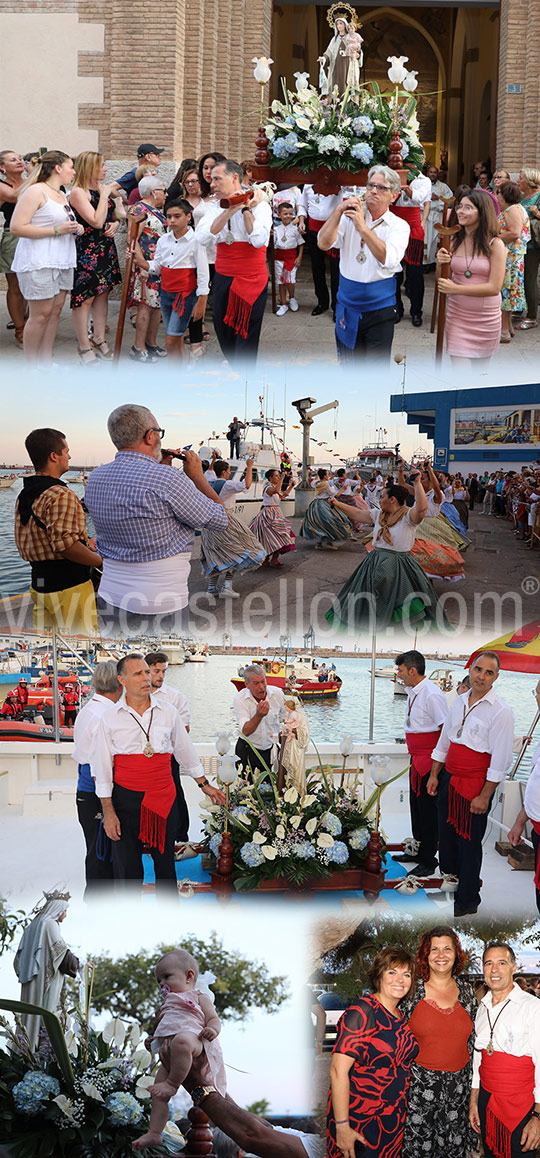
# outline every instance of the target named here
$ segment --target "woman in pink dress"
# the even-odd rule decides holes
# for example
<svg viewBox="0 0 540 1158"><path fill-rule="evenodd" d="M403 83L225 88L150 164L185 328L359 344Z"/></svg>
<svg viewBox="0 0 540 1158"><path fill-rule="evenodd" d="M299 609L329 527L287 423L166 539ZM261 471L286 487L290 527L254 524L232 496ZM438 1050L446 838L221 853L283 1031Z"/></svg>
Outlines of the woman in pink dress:
<svg viewBox="0 0 540 1158"><path fill-rule="evenodd" d="M453 359L474 359L477 367L480 360L487 363L499 346L501 331L501 290L505 276L506 262L505 245L498 236L498 222L491 200L480 190L471 190L461 201L455 212L461 230L451 238L450 251L443 248L437 252L438 267L450 261L450 278L438 277L438 291L448 296L446 324L447 350Z"/></svg>

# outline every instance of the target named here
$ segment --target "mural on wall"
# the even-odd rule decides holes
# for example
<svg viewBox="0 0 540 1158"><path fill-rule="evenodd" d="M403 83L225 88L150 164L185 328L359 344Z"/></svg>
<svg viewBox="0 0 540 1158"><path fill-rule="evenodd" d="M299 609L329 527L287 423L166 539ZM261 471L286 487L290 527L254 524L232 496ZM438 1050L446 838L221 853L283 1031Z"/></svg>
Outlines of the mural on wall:
<svg viewBox="0 0 540 1158"><path fill-rule="evenodd" d="M518 405L513 407L473 408L466 410L455 410L451 411L450 444L453 449L466 446L480 449L492 447L496 444L503 444L508 448L518 448L524 444L540 446L540 407L522 406Z"/></svg>

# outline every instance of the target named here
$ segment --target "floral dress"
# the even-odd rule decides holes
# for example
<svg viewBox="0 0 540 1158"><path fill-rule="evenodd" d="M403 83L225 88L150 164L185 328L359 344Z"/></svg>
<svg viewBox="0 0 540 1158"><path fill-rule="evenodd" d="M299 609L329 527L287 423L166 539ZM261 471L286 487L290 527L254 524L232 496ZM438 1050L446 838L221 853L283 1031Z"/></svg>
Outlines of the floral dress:
<svg viewBox="0 0 540 1158"><path fill-rule="evenodd" d="M71 298L71 308L78 308L87 300L110 290L122 280L116 247L114 239L105 236L104 231L105 227L114 220L115 204L110 198L107 217L103 227L95 228L86 221L74 210L77 221L84 226L84 233L76 239L77 261ZM93 210L97 208L100 196L98 190L90 190L90 200Z"/></svg>
<svg viewBox="0 0 540 1158"><path fill-rule="evenodd" d="M139 207L147 210L144 225L139 238L139 246L146 261L150 262L154 256L158 240L166 230L166 216L158 210L141 202ZM134 267L131 276L128 300L128 306L139 305L142 301L152 309L160 308L160 280L159 275L149 275L145 284L141 281L139 268Z"/></svg>
<svg viewBox="0 0 540 1158"><path fill-rule="evenodd" d="M524 259L527 246L531 236L529 217L525 208L521 207L524 217L521 234L517 241L512 242L506 246L506 272L501 294L502 303L501 307L503 311L517 312L526 309L526 302L524 290ZM502 212L500 220L504 225L508 209Z"/></svg>
<svg viewBox="0 0 540 1158"><path fill-rule="evenodd" d="M354 1057L354 1062L349 1072L349 1125L366 1138L367 1148L357 1143L356 1158L400 1158L407 1103L407 1095L411 1065L418 1051L418 1043L400 1012L393 1016L374 996L367 996L348 1008L339 1021L334 1051ZM344 1158L336 1142L336 1124L330 1091L328 1105L327 1134L327 1158Z"/></svg>
<svg viewBox="0 0 540 1158"><path fill-rule="evenodd" d="M472 1056L474 1040L474 1022L478 1006L471 983L466 979L459 976L455 978L458 988L457 1002L469 1016L471 1023L471 1033L468 1041L469 1061L464 1068L455 1072L428 1069L415 1063L411 1067L408 1106L402 1152L402 1158L465 1158L472 1152L477 1153L477 1143L469 1123L468 1112L472 1073ZM401 1004L403 1013L408 1019L419 1003L426 1000L424 981L419 979L415 993ZM441 1010L441 1018L452 1013L452 1010Z"/></svg>

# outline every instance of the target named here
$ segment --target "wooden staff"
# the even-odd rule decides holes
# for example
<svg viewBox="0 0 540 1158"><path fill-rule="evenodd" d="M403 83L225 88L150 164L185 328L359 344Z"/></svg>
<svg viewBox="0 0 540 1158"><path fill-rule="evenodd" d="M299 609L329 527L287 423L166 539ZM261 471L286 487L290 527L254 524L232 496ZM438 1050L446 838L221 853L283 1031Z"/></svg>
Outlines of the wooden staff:
<svg viewBox="0 0 540 1158"><path fill-rule="evenodd" d="M115 340L113 360L117 362L120 357L129 289L135 250L139 226L146 213L146 209L138 205L129 208L127 216L128 222L126 261L122 293Z"/></svg>
<svg viewBox="0 0 540 1158"><path fill-rule="evenodd" d="M433 302L430 331L432 335L435 332L436 324L438 300L439 295L438 293L437 278L436 276ZM440 199L443 203L443 208L442 225L446 227L448 220L448 215L449 207L454 204L455 198L446 199L441 197Z"/></svg>
<svg viewBox="0 0 540 1158"><path fill-rule="evenodd" d="M442 362L445 327L446 305L446 294L441 294L439 302L435 360L437 365ZM441 240L448 238L461 230L459 225L453 227L437 224L435 227ZM450 262L446 262L440 266L440 272L438 276L442 278L448 278L450 274Z"/></svg>

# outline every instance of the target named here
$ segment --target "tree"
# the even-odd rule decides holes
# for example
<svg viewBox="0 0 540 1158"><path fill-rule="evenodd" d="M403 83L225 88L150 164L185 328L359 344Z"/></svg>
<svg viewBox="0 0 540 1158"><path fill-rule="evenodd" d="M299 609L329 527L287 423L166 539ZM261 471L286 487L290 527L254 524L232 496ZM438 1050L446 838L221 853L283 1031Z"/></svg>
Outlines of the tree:
<svg viewBox="0 0 540 1158"><path fill-rule="evenodd" d="M22 932L29 923L32 918L21 910L14 912L9 912L7 903L5 899L0 896L0 955L6 951L11 945L18 931Z"/></svg>
<svg viewBox="0 0 540 1158"><path fill-rule="evenodd" d="M246 1106L246 1111L258 1117L266 1117L271 1109L270 1103L266 1098L262 1098Z"/></svg>
<svg viewBox="0 0 540 1158"><path fill-rule="evenodd" d="M92 1004L99 1011L109 1011L116 1016L133 1018L145 1025L152 1025L160 1000L154 970L159 957L177 948L183 948L192 954L198 962L201 973L210 970L217 976L212 988L217 1014L225 1020L241 1021L247 1016L251 1006L265 1009L269 1013L274 1013L288 996L286 980L283 976L271 976L263 963L250 960L237 951L231 952L226 950L213 930L205 942L189 935L174 945L160 944L151 952L143 951L114 960L108 955L94 956L95 980Z"/></svg>

